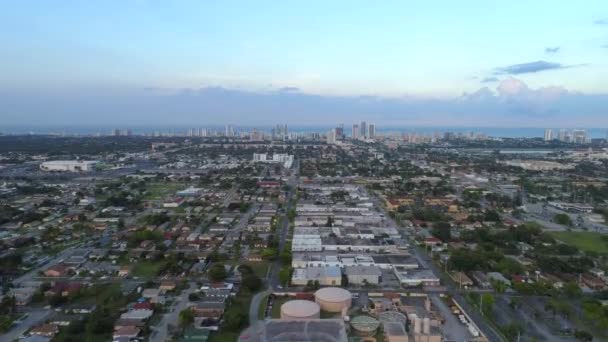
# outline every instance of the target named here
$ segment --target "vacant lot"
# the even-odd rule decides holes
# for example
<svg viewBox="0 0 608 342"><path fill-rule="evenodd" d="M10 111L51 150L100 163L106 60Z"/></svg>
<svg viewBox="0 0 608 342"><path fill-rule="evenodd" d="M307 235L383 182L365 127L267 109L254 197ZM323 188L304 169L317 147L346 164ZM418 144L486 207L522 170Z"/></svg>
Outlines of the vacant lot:
<svg viewBox="0 0 608 342"><path fill-rule="evenodd" d="M565 243L576 247L583 251L588 251L600 253L608 253L608 235L603 234L594 232L552 232L551 235L555 238Z"/></svg>

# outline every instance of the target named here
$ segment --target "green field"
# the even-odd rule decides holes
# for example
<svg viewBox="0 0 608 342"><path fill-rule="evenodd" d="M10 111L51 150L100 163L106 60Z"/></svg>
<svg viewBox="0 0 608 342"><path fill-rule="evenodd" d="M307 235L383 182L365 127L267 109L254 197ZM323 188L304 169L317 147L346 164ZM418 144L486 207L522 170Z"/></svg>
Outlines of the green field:
<svg viewBox="0 0 608 342"><path fill-rule="evenodd" d="M602 253L608 253L608 235L592 232L551 232L550 234L555 238L567 244L578 248L583 251Z"/></svg>
<svg viewBox="0 0 608 342"><path fill-rule="evenodd" d="M292 300L292 298L286 297L279 297L275 298L271 312L271 318L276 319L280 318L280 311L282 304L290 300Z"/></svg>
<svg viewBox="0 0 608 342"><path fill-rule="evenodd" d="M184 183L171 183L157 182L155 183L151 183L147 184L146 189L146 194L144 199L149 200L158 200L170 196L174 196L177 191L182 190L188 186Z"/></svg>
<svg viewBox="0 0 608 342"><path fill-rule="evenodd" d="M164 261L138 261L135 265L132 272L133 276L145 278L152 278L158 275L160 271L165 265Z"/></svg>

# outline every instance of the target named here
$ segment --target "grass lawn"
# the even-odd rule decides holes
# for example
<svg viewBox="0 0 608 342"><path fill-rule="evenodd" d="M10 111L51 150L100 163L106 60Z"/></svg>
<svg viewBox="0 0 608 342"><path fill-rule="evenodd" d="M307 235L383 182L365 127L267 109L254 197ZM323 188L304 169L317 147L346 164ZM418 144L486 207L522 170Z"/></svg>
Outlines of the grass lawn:
<svg viewBox="0 0 608 342"><path fill-rule="evenodd" d="M164 261L138 261L134 267L132 272L133 276L144 278L151 278L157 276L164 265Z"/></svg>
<svg viewBox="0 0 608 342"><path fill-rule="evenodd" d="M169 183L159 182L157 183L151 183L146 186L146 190L147 192L144 198L146 200L158 200L170 195L174 195L178 191L183 189L186 187L185 183Z"/></svg>
<svg viewBox="0 0 608 342"><path fill-rule="evenodd" d="M268 301L268 295L264 296L260 303L260 306L258 310L258 319L262 320L265 319L265 312L267 307Z"/></svg>
<svg viewBox="0 0 608 342"><path fill-rule="evenodd" d="M278 297L276 298L275 298L271 312L271 318L276 318L276 319L280 318L280 311L282 304L290 300L292 300L292 298L286 297Z"/></svg>
<svg viewBox="0 0 608 342"><path fill-rule="evenodd" d="M587 251L601 253L608 253L608 235L603 234L594 232L551 232L550 234L555 238L567 244L578 248L583 251Z"/></svg>
<svg viewBox="0 0 608 342"><path fill-rule="evenodd" d="M262 279L265 279L266 275L269 265L269 263L265 261L260 262L250 263L245 263L248 265L252 268L254 273L259 277Z"/></svg>
<svg viewBox="0 0 608 342"><path fill-rule="evenodd" d="M320 317L321 319L325 319L340 318L340 313L332 313L325 311L321 310L320 313Z"/></svg>
<svg viewBox="0 0 608 342"><path fill-rule="evenodd" d="M222 332L214 332L210 334L209 342L232 342L237 341L238 338L240 334L241 333L224 331Z"/></svg>

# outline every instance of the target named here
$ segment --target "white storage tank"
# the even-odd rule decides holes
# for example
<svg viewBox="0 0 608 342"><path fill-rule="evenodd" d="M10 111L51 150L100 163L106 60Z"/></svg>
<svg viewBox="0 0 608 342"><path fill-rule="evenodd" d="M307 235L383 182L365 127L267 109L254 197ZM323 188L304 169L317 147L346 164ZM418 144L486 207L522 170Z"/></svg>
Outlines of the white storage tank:
<svg viewBox="0 0 608 342"><path fill-rule="evenodd" d="M282 319L295 320L316 319L320 318L320 306L316 303L311 301L305 300L292 300L285 303L281 306L280 317Z"/></svg>
<svg viewBox="0 0 608 342"><path fill-rule="evenodd" d="M329 312L339 313L346 309L347 310L351 307L352 303L352 297L351 293L347 290L341 288L335 287L329 287L327 288L323 288L315 292L315 302L320 306L322 310Z"/></svg>

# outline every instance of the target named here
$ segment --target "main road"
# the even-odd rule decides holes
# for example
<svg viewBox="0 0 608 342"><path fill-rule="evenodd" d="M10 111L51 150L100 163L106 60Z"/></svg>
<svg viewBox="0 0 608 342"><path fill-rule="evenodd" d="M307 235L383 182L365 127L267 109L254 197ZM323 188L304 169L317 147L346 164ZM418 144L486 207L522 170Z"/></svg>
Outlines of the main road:
<svg viewBox="0 0 608 342"><path fill-rule="evenodd" d="M455 283L448 277L444 277L446 281L443 282L449 293L465 310L486 337L491 341L505 341L502 337L494 328L489 325L477 310L468 303L458 289ZM422 267L432 270L435 275L439 275L443 274L443 271L437 267L425 251L416 245L416 244L412 237L413 236L407 236L412 246L412 252ZM380 201L378 197L373 194L370 197L379 210L385 213L386 224L393 227L400 227L388 213Z"/></svg>

